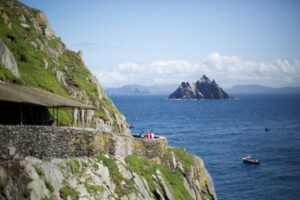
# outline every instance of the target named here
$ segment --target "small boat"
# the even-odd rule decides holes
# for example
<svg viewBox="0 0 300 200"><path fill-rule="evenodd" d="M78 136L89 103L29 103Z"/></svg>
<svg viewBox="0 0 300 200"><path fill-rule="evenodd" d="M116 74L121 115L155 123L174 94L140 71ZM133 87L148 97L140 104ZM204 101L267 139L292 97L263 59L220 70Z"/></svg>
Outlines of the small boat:
<svg viewBox="0 0 300 200"><path fill-rule="evenodd" d="M130 125L129 128L136 128L136 126L132 125Z"/></svg>
<svg viewBox="0 0 300 200"><path fill-rule="evenodd" d="M259 159L252 159L251 156L246 156L248 157L242 158L242 159L244 163L255 164L259 164L260 160L259 162Z"/></svg>
<svg viewBox="0 0 300 200"><path fill-rule="evenodd" d="M270 130L269 127L265 127L265 131L268 132Z"/></svg>

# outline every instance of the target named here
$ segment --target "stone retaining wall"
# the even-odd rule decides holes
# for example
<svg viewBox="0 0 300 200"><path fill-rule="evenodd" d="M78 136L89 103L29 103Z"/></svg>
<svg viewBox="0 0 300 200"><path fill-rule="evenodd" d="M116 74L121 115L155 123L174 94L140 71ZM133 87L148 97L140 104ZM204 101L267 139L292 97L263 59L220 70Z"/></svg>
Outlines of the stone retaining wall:
<svg viewBox="0 0 300 200"><path fill-rule="evenodd" d="M103 133L98 130L86 128L39 126L19 126L0 125L0 159L10 159L19 157L32 156L42 159L56 158L89 156L98 155L102 152L106 152L112 155L123 157L130 155L137 155L144 156L151 158L161 157L167 148L167 140L164 136L156 139L146 139L123 135L116 133Z"/></svg>

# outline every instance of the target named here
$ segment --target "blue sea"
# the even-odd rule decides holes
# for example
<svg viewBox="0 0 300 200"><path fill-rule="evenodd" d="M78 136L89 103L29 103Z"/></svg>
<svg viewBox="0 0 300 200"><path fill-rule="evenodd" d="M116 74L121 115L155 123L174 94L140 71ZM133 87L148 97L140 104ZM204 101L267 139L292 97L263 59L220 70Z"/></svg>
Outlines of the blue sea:
<svg viewBox="0 0 300 200"><path fill-rule="evenodd" d="M238 200L243 199L252 200L300 200L300 95L233 95L238 99L232 100L200 100L196 101L186 100L167 100L167 96L110 96L117 107L126 117L129 124L137 127L131 131L138 132L142 130L154 130L156 134L167 137L169 145L186 148L188 152L200 156L204 161L206 167L213 179L217 195L219 200ZM261 160L259 165L244 164L241 159L249 154ZM271 130L265 131L266 126Z"/></svg>

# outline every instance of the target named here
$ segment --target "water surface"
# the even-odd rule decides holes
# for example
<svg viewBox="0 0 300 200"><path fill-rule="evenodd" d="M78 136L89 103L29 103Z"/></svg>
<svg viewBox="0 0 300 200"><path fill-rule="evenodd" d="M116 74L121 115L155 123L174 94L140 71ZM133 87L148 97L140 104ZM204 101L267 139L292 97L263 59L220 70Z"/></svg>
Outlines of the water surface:
<svg viewBox="0 0 300 200"><path fill-rule="evenodd" d="M300 199L300 95L235 95L238 100L201 100L197 101L177 100L167 100L167 96L110 96L118 109L126 116L128 123L136 126L135 132L142 130L153 130L158 134L167 137L169 145L186 148L188 152L198 155L203 159L208 170L213 178L217 195L220 200L258 199L287 200ZM242 164L241 158L249 154L260 159L260 166ZM270 132L265 132L266 125L270 128Z"/></svg>

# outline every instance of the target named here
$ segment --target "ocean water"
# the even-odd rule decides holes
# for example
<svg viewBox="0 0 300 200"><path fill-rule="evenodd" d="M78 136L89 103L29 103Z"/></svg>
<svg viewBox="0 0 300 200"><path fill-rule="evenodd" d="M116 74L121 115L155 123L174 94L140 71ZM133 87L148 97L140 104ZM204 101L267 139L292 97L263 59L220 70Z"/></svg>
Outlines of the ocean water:
<svg viewBox="0 0 300 200"><path fill-rule="evenodd" d="M131 132L138 132L142 130L154 130L157 135L167 136L169 145L186 148L188 152L198 155L204 160L206 167L213 179L217 195L219 200L238 200L242 199L253 200L261 199L280 200L293 200L300 199L300 95L235 95L238 100L201 100L197 101L177 100L167 100L167 96L110 96L118 108L126 117L129 124L137 126ZM241 158L249 154L261 160L259 165L243 164ZM264 131L266 126L270 128L269 132Z"/></svg>

